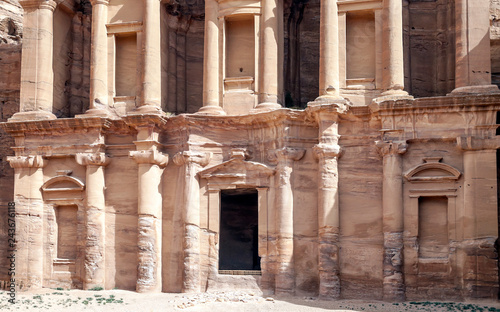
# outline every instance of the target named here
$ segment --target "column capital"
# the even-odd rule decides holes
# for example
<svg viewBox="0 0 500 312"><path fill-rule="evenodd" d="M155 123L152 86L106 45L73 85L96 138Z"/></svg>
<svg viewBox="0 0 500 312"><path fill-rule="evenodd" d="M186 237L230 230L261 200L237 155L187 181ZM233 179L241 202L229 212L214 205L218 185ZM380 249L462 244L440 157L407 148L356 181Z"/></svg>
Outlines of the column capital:
<svg viewBox="0 0 500 312"><path fill-rule="evenodd" d="M12 168L42 168L46 166L48 162L48 160L43 158L43 156L37 155L31 155L29 156L9 156L8 155L7 160Z"/></svg>
<svg viewBox="0 0 500 312"><path fill-rule="evenodd" d="M210 152L200 152L184 151L178 153L174 155L173 160L176 165L180 166L184 164L188 164L193 163L201 166L204 167L209 163L212 157L212 153Z"/></svg>
<svg viewBox="0 0 500 312"><path fill-rule="evenodd" d="M58 3L56 1L52 0L20 0L19 2L23 9L27 9L31 8L38 9L47 9L53 11L54 11Z"/></svg>
<svg viewBox="0 0 500 312"><path fill-rule="evenodd" d="M90 0L92 6L100 4L107 5L109 5L109 0Z"/></svg>
<svg viewBox="0 0 500 312"><path fill-rule="evenodd" d="M389 156L396 155L400 155L404 154L407 150L408 144L404 141L392 142L394 141L376 141L375 143L377 147L379 150L380 155L384 157Z"/></svg>
<svg viewBox="0 0 500 312"><path fill-rule="evenodd" d="M104 153L78 153L74 156L78 164L85 166L106 166L110 163L110 158Z"/></svg>
<svg viewBox="0 0 500 312"><path fill-rule="evenodd" d="M339 158L341 154L341 148L339 145L321 144L322 143L315 145L313 148L313 152L315 156L318 160L324 159Z"/></svg>
<svg viewBox="0 0 500 312"><path fill-rule="evenodd" d="M168 154L164 154L155 149L149 149L151 150L129 151L129 157L135 160L139 164L146 164L157 165L162 168L166 167L168 163L169 159Z"/></svg>
<svg viewBox="0 0 500 312"><path fill-rule="evenodd" d="M268 156L269 161L273 162L274 163L278 163L288 161L296 161L301 160L305 153L305 149L301 148L284 147L284 148L279 149L271 151Z"/></svg>
<svg viewBox="0 0 500 312"><path fill-rule="evenodd" d="M500 138L482 138L471 136L461 136L457 138L457 146L463 151L468 151L489 150L495 150L500 148Z"/></svg>

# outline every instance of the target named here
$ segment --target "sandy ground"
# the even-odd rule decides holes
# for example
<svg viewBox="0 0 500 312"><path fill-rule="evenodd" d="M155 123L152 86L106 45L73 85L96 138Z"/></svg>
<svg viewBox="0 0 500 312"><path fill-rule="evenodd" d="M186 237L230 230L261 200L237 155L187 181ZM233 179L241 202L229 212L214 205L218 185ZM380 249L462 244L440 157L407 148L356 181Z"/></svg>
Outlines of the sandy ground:
<svg viewBox="0 0 500 312"><path fill-rule="evenodd" d="M169 294L165 293L153 294L139 294L134 292L119 290L97 291L65 290L43 289L42 290L16 293L16 304L8 303L9 293L5 292L0 292L0 311L49 311L53 312L64 311L138 311L142 312L157 311L181 311L238 312L277 311L281 312L304 311L428 311L434 312L465 311L496 311L500 312L500 301L482 301L466 303L452 302L418 302L390 303L378 301L349 300L331 301L323 301L312 298L296 297L292 298L276 297L263 297L258 293L247 291L232 291L196 294Z"/></svg>

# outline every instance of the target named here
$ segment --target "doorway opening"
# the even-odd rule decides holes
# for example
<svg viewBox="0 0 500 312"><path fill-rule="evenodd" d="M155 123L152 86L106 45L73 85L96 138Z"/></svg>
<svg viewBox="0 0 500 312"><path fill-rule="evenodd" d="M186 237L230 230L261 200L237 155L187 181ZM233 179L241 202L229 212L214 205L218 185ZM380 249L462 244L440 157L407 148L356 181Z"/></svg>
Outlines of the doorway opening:
<svg viewBox="0 0 500 312"><path fill-rule="evenodd" d="M260 271L260 258L258 255L258 193L256 189L236 189L232 190L221 190L221 197L220 227L219 250L219 270L252 271Z"/></svg>

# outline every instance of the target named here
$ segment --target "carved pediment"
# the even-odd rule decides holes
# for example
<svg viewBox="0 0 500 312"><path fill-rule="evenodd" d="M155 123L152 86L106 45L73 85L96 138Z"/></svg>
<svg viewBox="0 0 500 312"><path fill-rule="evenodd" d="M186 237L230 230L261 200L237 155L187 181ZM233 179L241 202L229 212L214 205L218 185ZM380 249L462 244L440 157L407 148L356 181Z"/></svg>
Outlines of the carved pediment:
<svg viewBox="0 0 500 312"><path fill-rule="evenodd" d="M404 175L407 180L413 182L440 182L457 180L461 177L461 172L457 169L447 164L439 162L443 159L440 157L434 157L430 158L424 158L424 163L419 165L415 167L410 170Z"/></svg>
<svg viewBox="0 0 500 312"><path fill-rule="evenodd" d="M265 165L256 162L246 161L242 159L232 159L218 165L208 168L198 173L200 177L208 179L213 178L266 178L274 174L276 172Z"/></svg>

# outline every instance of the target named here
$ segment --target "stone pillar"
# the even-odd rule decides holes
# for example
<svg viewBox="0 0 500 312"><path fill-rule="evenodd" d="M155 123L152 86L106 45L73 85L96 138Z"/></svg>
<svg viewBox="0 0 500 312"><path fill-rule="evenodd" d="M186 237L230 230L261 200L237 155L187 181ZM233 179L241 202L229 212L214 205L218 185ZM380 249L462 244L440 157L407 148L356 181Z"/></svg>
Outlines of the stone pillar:
<svg viewBox="0 0 500 312"><path fill-rule="evenodd" d="M383 298L387 301L405 301L403 254L404 209L403 204L403 164L402 155L406 152L407 144L404 142L392 142L378 141L376 144L383 158L383 221L384 243L383 287Z"/></svg>
<svg viewBox="0 0 500 312"><path fill-rule="evenodd" d="M83 288L88 289L96 287L105 287L105 187L104 168L109 162L109 158L103 153L77 153L75 158L78 164L86 166L86 215L85 226L86 230L85 253L84 265Z"/></svg>
<svg viewBox="0 0 500 312"><path fill-rule="evenodd" d="M109 110L108 77L108 44L106 24L107 22L109 0L91 0L92 8L91 46L90 70L90 106L88 111L83 115L79 115L75 117L84 117L88 115L106 117L112 116Z"/></svg>
<svg viewBox="0 0 500 312"><path fill-rule="evenodd" d="M317 100L328 100L343 99L340 95L339 66L339 32L338 7L337 0L321 0L320 25L320 54L319 77L319 97Z"/></svg>
<svg viewBox="0 0 500 312"><path fill-rule="evenodd" d="M140 106L132 113L145 113L162 114L161 103L161 38L160 25L161 21L160 12L160 0L144 0L143 33L143 47L142 51L143 63L142 84L142 100Z"/></svg>
<svg viewBox="0 0 500 312"><path fill-rule="evenodd" d="M262 0L261 35L261 45L260 62L259 97L259 103L252 111L256 112L263 111L267 111L282 108L278 101L278 69L278 54L278 37L283 35L278 32L279 27L279 23L278 19L283 17L277 15L278 7L278 0Z"/></svg>
<svg viewBox="0 0 500 312"><path fill-rule="evenodd" d="M43 183L43 168L48 162L40 156L11 156L7 158L11 167L15 169L14 186L16 233L15 272L16 286L22 289L27 288L41 288L43 285L43 276L44 250L43 241L44 237L43 228L43 200L41 190Z"/></svg>
<svg viewBox="0 0 500 312"><path fill-rule="evenodd" d="M138 163L138 275L136 289L139 292L144 292L153 291L160 292L162 287L161 278L161 253L162 195L160 191L163 168L168 164L168 156L158 152L154 145L150 149L146 150L131 151L129 155Z"/></svg>
<svg viewBox="0 0 500 312"><path fill-rule="evenodd" d="M340 224L339 202L338 185L338 165L337 161L340 154L340 146L337 144L320 144L314 147L314 152L319 161L318 218L319 266L319 295L321 299L327 300L340 299L340 283L339 247ZM335 122L335 128L339 127Z"/></svg>
<svg viewBox="0 0 500 312"><path fill-rule="evenodd" d="M383 0L383 18L384 22L383 31L383 44L384 48L383 53L383 58L385 62L383 74L383 83L385 91L383 95L395 96L400 95L406 96L409 94L404 91L404 67L403 44L402 0Z"/></svg>
<svg viewBox="0 0 500 312"><path fill-rule="evenodd" d="M456 30L455 55L456 64L455 73L455 89L451 94L470 93L498 92L498 87L491 84L490 29L489 12L490 4L490 0L455 0L455 32Z"/></svg>
<svg viewBox="0 0 500 312"><path fill-rule="evenodd" d="M23 34L21 73L20 104L20 112L15 114L9 121L14 121L56 119L56 116L52 113L53 105L53 13L57 4L52 0L40 0L26 1L20 1L24 9L23 22L24 29Z"/></svg>
<svg viewBox="0 0 500 312"><path fill-rule="evenodd" d="M463 264L461 268L463 277L463 298L491 298L496 297L498 290L498 276L491 273L496 271L498 267L498 257L495 245L498 235L497 182L496 151L500 146L500 139L485 139L470 136L457 138L458 147L463 151L463 185L464 190L463 233L463 240L460 245L460 260Z"/></svg>
<svg viewBox="0 0 500 312"><path fill-rule="evenodd" d="M221 81L219 73L219 66L220 62L219 57L219 46L220 42L219 33L219 25L218 16L219 12L217 0L205 0L205 35L204 56L203 89L203 107L199 110L197 114L212 115L227 115L220 106L220 85Z"/></svg>
<svg viewBox="0 0 500 312"><path fill-rule="evenodd" d="M276 151L278 180L276 190L276 196L275 207L276 211L278 259L278 269L276 273L275 285L276 293L293 294L295 289L294 252L294 241L293 237L294 233L293 224L293 195L291 183L291 174L293 170L293 162L299 160L304 156L305 150L303 149L285 147Z"/></svg>
<svg viewBox="0 0 500 312"><path fill-rule="evenodd" d="M183 279L182 292L200 292L200 286L200 204L199 183L197 174L200 169L208 164L211 158L211 153L197 153L189 151L185 151L179 153L174 156L174 163L179 166L183 165L185 169L184 198L183 200L184 204L182 211L182 217L184 222L183 245L184 252L183 259L184 268L183 271Z"/></svg>

